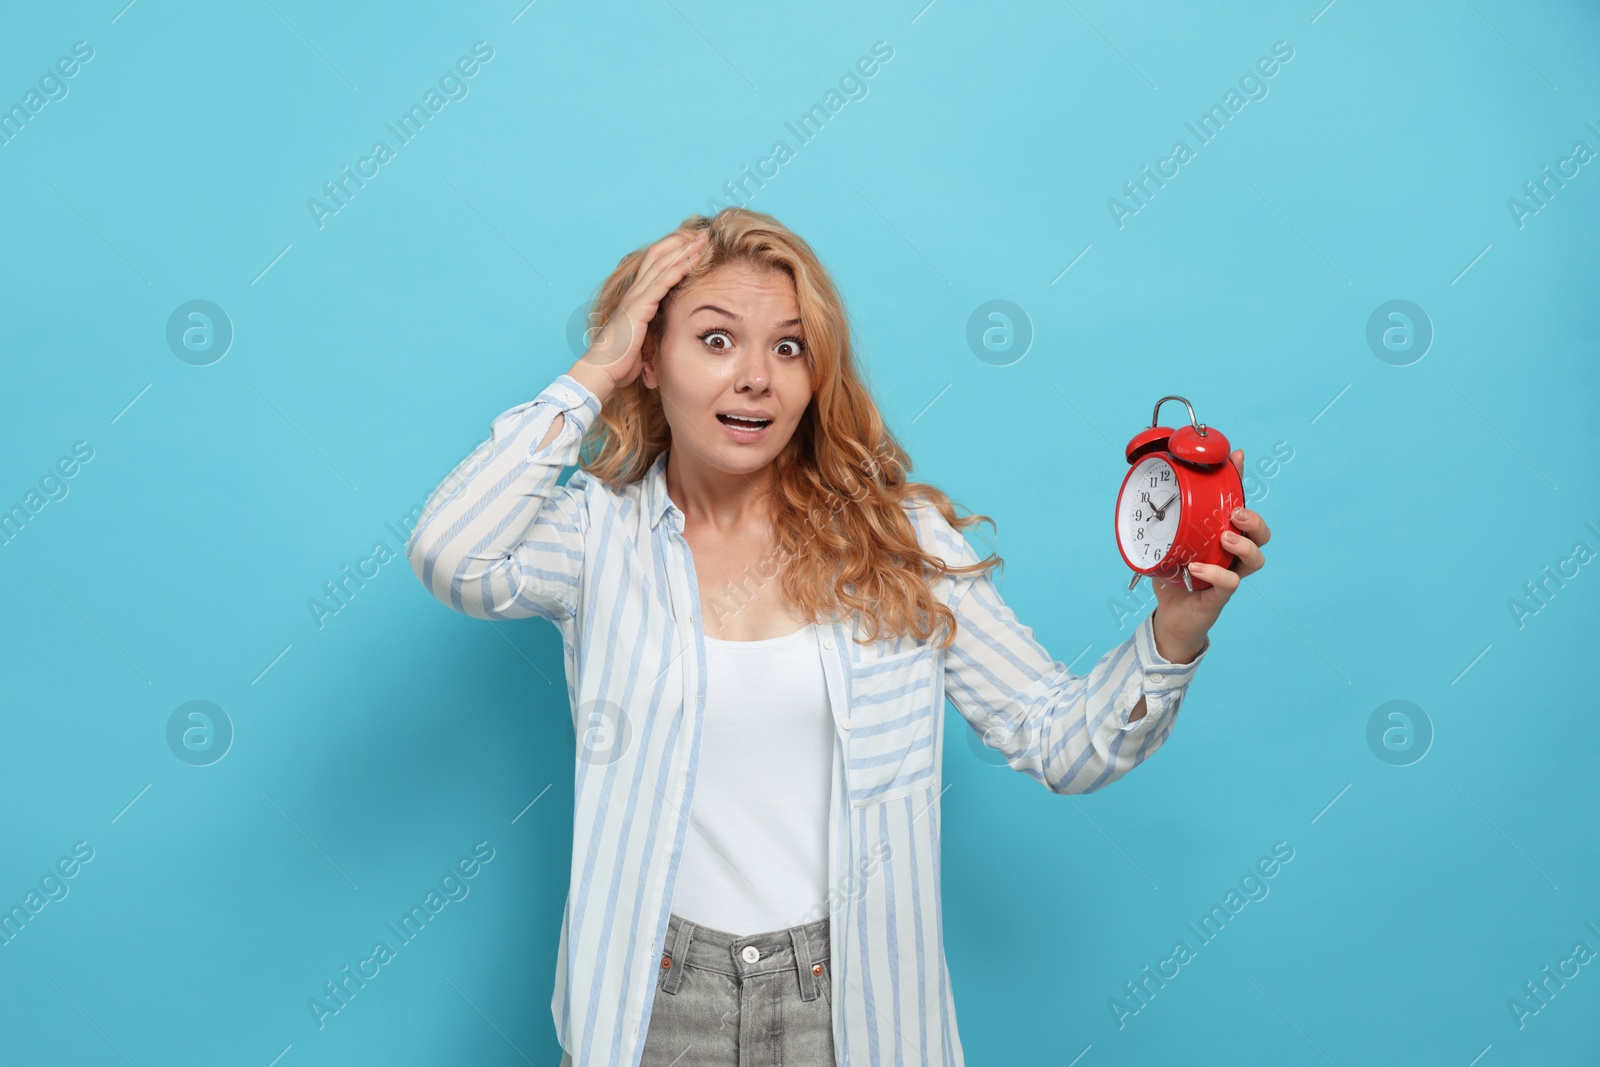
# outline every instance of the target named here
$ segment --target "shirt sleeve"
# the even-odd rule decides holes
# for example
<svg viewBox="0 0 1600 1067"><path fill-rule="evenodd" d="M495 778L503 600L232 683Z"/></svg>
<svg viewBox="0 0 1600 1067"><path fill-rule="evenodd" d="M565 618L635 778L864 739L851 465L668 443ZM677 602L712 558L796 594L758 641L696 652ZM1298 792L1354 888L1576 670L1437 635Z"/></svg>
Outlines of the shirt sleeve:
<svg viewBox="0 0 1600 1067"><path fill-rule="evenodd" d="M555 484L564 467L578 463L583 436L602 408L599 397L572 376L563 373L534 399L506 410L491 422L491 436L476 447L430 495L409 538L405 552L414 572L432 595L456 611L481 619L514 619L538 615L561 623L575 616L582 575L586 513L583 497L589 474L578 470L564 487ZM565 415L564 426L547 446L537 448L558 415Z"/></svg>
<svg viewBox="0 0 1600 1067"><path fill-rule="evenodd" d="M1156 650L1152 612L1127 638L1101 656L1085 675L1076 675L1048 652L1002 599L990 572L981 577L959 576L947 587L958 631L945 656L945 694L989 747L1001 752L1009 766L1030 776L1057 793L1091 793L1131 770L1159 748L1170 733L1187 688L1210 646L1209 638L1193 662L1179 664L1163 659ZM978 555L955 528L929 507L936 549L950 564L978 563ZM1146 713L1135 722L1129 717L1142 696Z"/></svg>

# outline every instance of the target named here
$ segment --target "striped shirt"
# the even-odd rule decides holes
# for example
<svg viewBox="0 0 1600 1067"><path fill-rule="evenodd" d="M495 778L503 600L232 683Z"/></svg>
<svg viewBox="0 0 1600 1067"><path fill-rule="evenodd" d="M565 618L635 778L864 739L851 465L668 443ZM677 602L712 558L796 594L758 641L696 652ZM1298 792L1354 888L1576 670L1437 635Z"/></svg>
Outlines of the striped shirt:
<svg viewBox="0 0 1600 1067"><path fill-rule="evenodd" d="M647 1032L678 868L690 823L706 687L702 608L682 513L666 492L664 451L643 477L615 492L580 468L560 487L561 471L578 463L582 436L600 412L601 400L577 379L563 373L538 396L495 417L490 434L430 496L406 546L412 568L432 595L460 613L489 620L544 616L559 627L576 737L573 852L551 1007L559 1042L575 1067L638 1067ZM939 805L945 698L1014 767L1058 794L1094 792L1139 764L1164 744L1199 661L1175 665L1157 655L1150 616L1081 676L1053 658L1001 599L991 576L939 576L931 591L955 613L959 633L947 651L905 635L857 645L862 619L824 620L818 627L836 739L830 782L828 899L794 924L830 917L835 1048L842 1067L963 1066L952 984L943 949ZM954 566L979 561L964 537L919 496L904 505L923 548ZM537 447L560 412L565 424L548 446ZM1142 695L1146 715L1127 721Z"/></svg>

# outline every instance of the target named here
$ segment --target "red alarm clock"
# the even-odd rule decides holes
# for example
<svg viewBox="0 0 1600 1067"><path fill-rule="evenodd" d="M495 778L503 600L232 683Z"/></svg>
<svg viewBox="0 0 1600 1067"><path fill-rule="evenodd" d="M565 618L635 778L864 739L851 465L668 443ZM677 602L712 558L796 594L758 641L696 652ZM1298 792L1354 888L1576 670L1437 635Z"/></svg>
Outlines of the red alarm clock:
<svg viewBox="0 0 1600 1067"><path fill-rule="evenodd" d="M1189 590L1210 588L1210 584L1192 575L1187 566L1193 561L1227 567L1234 557L1221 544L1220 535L1231 527L1231 512L1245 503L1241 477L1229 457L1230 445L1221 432L1196 421L1192 407L1184 397L1166 396L1157 401L1150 426L1131 439L1125 453L1131 467L1123 481L1116 504L1115 526L1118 548L1126 564L1136 572L1128 588L1147 576L1182 581ZM1175 429L1157 425L1160 406L1171 399L1184 403L1192 425Z"/></svg>

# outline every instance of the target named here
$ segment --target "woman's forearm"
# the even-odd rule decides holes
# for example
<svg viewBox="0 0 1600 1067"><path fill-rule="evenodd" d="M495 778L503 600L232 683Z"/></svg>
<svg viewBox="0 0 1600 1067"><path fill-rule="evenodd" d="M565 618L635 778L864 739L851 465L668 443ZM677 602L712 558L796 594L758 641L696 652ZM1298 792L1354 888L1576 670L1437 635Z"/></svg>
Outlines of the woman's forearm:
<svg viewBox="0 0 1600 1067"><path fill-rule="evenodd" d="M615 388L610 378L601 370L594 365L580 359L567 373L595 394L603 404ZM565 414L557 416L535 450L541 450L550 444L560 432L565 422Z"/></svg>

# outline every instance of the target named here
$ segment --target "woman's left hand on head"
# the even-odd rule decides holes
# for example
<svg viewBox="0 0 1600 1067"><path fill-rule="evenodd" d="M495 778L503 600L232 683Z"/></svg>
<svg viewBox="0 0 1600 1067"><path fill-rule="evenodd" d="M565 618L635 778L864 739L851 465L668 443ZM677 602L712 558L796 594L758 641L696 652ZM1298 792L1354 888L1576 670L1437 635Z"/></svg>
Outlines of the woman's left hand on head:
<svg viewBox="0 0 1600 1067"><path fill-rule="evenodd" d="M1232 513L1231 528L1220 534L1223 548L1235 557L1227 567L1212 564L1190 563L1190 576L1209 582L1209 589L1187 590L1181 580L1151 579L1158 602L1154 625L1158 653L1172 662L1187 662L1193 659L1205 645L1207 633L1243 578L1264 567L1263 547L1270 539L1270 529L1260 513L1241 506ZM1242 479L1244 452L1236 449L1229 456Z"/></svg>

